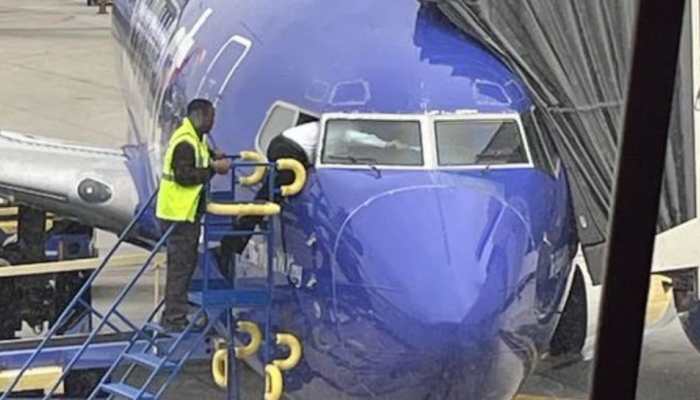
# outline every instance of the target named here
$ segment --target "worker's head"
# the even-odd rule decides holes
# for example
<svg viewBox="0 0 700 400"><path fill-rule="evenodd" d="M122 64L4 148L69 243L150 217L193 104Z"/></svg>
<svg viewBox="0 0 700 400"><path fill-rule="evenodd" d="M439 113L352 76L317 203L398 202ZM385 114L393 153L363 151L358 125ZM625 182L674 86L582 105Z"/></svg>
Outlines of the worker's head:
<svg viewBox="0 0 700 400"><path fill-rule="evenodd" d="M187 110L188 117L199 134L206 134L210 132L214 125L215 113L215 109L212 103L205 99L195 99L189 103Z"/></svg>

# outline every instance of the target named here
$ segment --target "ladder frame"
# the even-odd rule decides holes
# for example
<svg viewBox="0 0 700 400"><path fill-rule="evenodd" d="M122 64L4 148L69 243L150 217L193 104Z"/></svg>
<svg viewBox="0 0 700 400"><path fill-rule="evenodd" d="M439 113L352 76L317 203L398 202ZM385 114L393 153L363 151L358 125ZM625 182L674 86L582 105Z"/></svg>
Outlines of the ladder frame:
<svg viewBox="0 0 700 400"><path fill-rule="evenodd" d="M238 290L236 286L237 275L235 255L229 259L228 269L230 281L226 282L230 287L225 294L231 294L232 299L222 304L209 304L208 299L215 290L210 287L211 263L216 261L208 244L213 241L211 227L217 218L205 212L202 217L202 241L198 261L202 275L201 302L195 316L184 331L174 336L165 354L155 366L143 385L137 391L133 398L160 398L193 353L218 322L223 322L228 348L228 399L236 399L240 397L234 347L238 321L234 311L237 307L265 307L262 360L266 364L272 360L271 347L275 345L272 335L272 303L274 288L274 267L275 225L271 218L266 218L266 227L243 232L233 228L236 216L231 216L231 230L218 230L217 235L252 236L263 236L267 243L266 281L264 291ZM170 225L152 249L143 265L131 278L121 290L104 315L85 302L82 298L138 224L151 208L157 196L157 189L120 234L117 242L89 277L23 366L6 392L0 394L0 400L4 400L10 396L24 375L46 348L50 341L56 338L61 327L72 314L72 310L78 307L97 317L99 321L64 368L60 377L45 394L44 399L49 399L65 380L75 365L92 345L105 325L118 333L122 333L110 318L115 317L129 328L132 333L124 348L100 380L89 397L93 399L100 393L107 392L112 399L116 393L105 390L116 369L124 360L132 363L118 380L118 384L125 384L138 364L127 357L138 347L143 355L168 341L156 331L150 336L148 330L154 326L153 321L165 302L161 300L148 317L144 327L139 328L117 309L146 271L174 230L175 224ZM263 183L268 185L268 201L273 202L280 196L280 190L275 188L277 173L276 163L239 161L240 156L234 156L231 171L231 191L214 192L208 183L203 190L207 202L212 201L214 193L229 195L235 202L237 182L236 169L263 166L268 168ZM148 392L149 387L167 365L169 374L156 393ZM205 327L199 331L193 332L199 316L209 316ZM188 344L184 354L176 360L172 357L184 342ZM255 292L266 294L265 301L256 300ZM187 336L193 333L194 340L186 340Z"/></svg>
<svg viewBox="0 0 700 400"><path fill-rule="evenodd" d="M9 387L0 396L0 400L6 400L12 393L22 378L52 339L56 337L58 332L72 313L76 306L85 307L80 303L83 296L91 289L92 285L124 242L128 239L134 228L150 208L158 194L157 189L149 198L143 207L138 211L136 215L129 223L119 236L116 243L101 262L99 266L94 270L74 297L64 309L51 328L34 352L25 363ZM66 368L59 379L49 392L45 398L49 398L51 394L55 391L70 371L70 368ZM147 259L146 267L152 261L159 248L156 246ZM103 319L99 325L100 329L106 324ZM75 356L71 361L71 366L78 360ZM88 341L92 341L95 335L90 334ZM90 307L90 311L95 310Z"/></svg>

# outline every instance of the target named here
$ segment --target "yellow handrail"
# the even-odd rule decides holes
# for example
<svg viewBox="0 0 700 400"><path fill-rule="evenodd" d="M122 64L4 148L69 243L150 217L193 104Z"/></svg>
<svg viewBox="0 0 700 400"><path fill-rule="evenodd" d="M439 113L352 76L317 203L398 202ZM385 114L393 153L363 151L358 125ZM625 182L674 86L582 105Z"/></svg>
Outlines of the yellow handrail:
<svg viewBox="0 0 700 400"><path fill-rule="evenodd" d="M279 214L281 212L281 208L279 204L268 202L263 203L235 203L231 204L219 203L211 203L207 204L207 212L211 214L225 216L270 216Z"/></svg>
<svg viewBox="0 0 700 400"><path fill-rule="evenodd" d="M242 185L247 186L252 186L257 184L261 182L265 176L266 168L265 166L258 166L254 168L253 173L247 176L239 177L239 181ZM243 151L239 153L241 161L246 161L260 163L264 163L265 159L262 155L257 152L253 151Z"/></svg>
<svg viewBox="0 0 700 400"><path fill-rule="evenodd" d="M250 340L247 345L235 347L235 354L238 359L248 358L258 352L262 342L262 334L257 324L249 321L239 321L237 324L238 330L246 333L250 336ZM214 382L221 388L226 388L228 380L228 348L216 350L212 359L212 374Z"/></svg>
<svg viewBox="0 0 700 400"><path fill-rule="evenodd" d="M235 354L237 358L242 359L252 356L257 352L262 342L262 334L257 324L247 321L239 321L237 325L239 331L245 332L250 336L250 340L248 344L244 346L239 346L235 348Z"/></svg>
<svg viewBox="0 0 700 400"><path fill-rule="evenodd" d="M279 368L273 365L269 364L265 368L266 377L265 382L265 400L279 400L282 396L284 388L284 384L282 374Z"/></svg>
<svg viewBox="0 0 700 400"><path fill-rule="evenodd" d="M278 159L276 165L278 170L285 170L292 171L296 177L291 184L282 186L281 189L281 194L286 197L293 196L299 193L303 188L306 182L307 175L306 174L306 170L302 164L298 161L293 159Z"/></svg>
<svg viewBox="0 0 700 400"><path fill-rule="evenodd" d="M302 346L299 340L294 336L290 334L276 334L276 341L278 345L285 346L289 349L290 353L286 359L278 359L273 361L273 365L274 365L283 371L289 370L297 366L302 356Z"/></svg>
<svg viewBox="0 0 700 400"><path fill-rule="evenodd" d="M214 354L212 361L212 373L213 379L217 386L221 388L227 388L228 372L228 349L218 349Z"/></svg>

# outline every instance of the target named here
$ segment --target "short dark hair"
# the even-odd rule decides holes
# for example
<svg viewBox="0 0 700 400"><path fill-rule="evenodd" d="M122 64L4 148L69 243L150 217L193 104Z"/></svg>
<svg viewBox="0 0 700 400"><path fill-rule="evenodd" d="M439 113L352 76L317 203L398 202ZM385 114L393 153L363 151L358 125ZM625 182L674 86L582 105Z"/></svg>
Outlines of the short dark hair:
<svg viewBox="0 0 700 400"><path fill-rule="evenodd" d="M213 111L214 107L212 103L208 100L204 99L194 99L188 104L187 111L188 116L192 116L195 112Z"/></svg>

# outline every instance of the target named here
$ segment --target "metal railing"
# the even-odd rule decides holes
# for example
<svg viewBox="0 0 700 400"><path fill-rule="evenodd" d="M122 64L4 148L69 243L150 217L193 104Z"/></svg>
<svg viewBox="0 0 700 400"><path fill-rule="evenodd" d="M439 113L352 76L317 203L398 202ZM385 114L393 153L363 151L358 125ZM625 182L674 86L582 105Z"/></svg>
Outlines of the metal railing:
<svg viewBox="0 0 700 400"><path fill-rule="evenodd" d="M126 240L154 202L158 191L156 190L120 235L117 241L100 264L91 274L60 315L34 352L25 363L11 384L0 397L0 400L8 399L25 374L49 343L57 334L64 324L71 316L76 306L85 307L86 303L81 299L89 291L97 278L107 266L117 251ZM97 334L105 325L109 325L108 318L114 314L116 307L111 307L110 311L103 316L96 314L101 321L88 338L79 352L73 358L66 367L63 373L45 397L49 398L55 389L56 390L87 347ZM163 236L151 252L144 265L146 268L152 261L172 230L172 226ZM121 292L117 302L121 301L132 287L135 280ZM93 308L88 306L88 310L94 313L96 312ZM117 317L123 319L120 313L116 313ZM146 269L142 268L141 273Z"/></svg>

